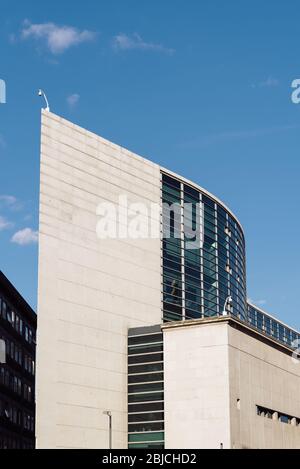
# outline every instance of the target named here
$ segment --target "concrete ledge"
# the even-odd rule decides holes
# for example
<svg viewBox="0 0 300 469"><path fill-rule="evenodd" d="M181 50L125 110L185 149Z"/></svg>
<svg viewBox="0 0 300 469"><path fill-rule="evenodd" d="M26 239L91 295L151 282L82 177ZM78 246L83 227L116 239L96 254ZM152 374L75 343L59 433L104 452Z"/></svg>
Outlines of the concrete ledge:
<svg viewBox="0 0 300 469"><path fill-rule="evenodd" d="M186 327L193 327L208 324L220 324L225 322L229 324L230 326L240 330L245 333L287 354L291 356L295 349L290 348L289 346L284 344L269 336L263 332L233 316L228 315L226 316L206 317L197 319L180 321L176 321L168 323L164 323L161 327L163 331L175 328Z"/></svg>

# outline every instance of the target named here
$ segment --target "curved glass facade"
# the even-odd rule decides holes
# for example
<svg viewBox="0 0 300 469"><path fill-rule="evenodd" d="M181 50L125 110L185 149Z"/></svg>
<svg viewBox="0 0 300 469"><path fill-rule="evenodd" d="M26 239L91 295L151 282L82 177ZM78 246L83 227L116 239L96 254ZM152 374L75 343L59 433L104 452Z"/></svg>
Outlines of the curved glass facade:
<svg viewBox="0 0 300 469"><path fill-rule="evenodd" d="M223 204L199 189L178 177L174 177L162 172L161 182L163 211L162 220L162 277L163 321L176 321L217 316L222 315L226 302L226 312L245 322L252 328L290 348L299 348L300 334L248 302L246 294L246 276L245 241L242 229L237 220ZM233 298L231 305L226 301L229 297ZM199 236L198 242L192 243L196 238L197 232Z"/></svg>
<svg viewBox="0 0 300 469"><path fill-rule="evenodd" d="M247 320L246 289L245 247L244 235L241 226L228 210L219 202L198 189L178 179L162 173L162 202L163 206L162 227L163 235L162 239L163 301L163 316L165 321L170 321L214 316L222 314L227 297L232 297L232 303L226 305L226 310L241 319Z"/></svg>

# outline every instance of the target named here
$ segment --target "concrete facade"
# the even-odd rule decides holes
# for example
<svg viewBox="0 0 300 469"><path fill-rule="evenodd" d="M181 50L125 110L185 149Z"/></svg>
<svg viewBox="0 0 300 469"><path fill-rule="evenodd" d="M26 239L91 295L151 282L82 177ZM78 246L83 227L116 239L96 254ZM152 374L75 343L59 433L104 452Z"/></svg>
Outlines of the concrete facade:
<svg viewBox="0 0 300 469"><path fill-rule="evenodd" d="M96 228L99 218L96 214L97 205L103 201L117 203L119 195L127 194L129 202L160 203L160 167L75 125L47 111L42 111L40 204L37 363L37 413L36 428L38 448L108 448L108 417L102 414L105 409L113 412L113 448L127 448L127 332L129 327L160 323L161 319L160 272L160 239L134 240L105 240L97 238Z"/></svg>
<svg viewBox="0 0 300 469"><path fill-rule="evenodd" d="M165 299L176 294L162 289L163 269L167 259L160 238L133 239L125 235L116 239L98 239L97 228L100 218L99 203L118 204L120 196L126 196L129 203L142 203L148 208L147 223L159 225L160 215L150 210L153 204L160 205L162 192L161 172L176 177L182 184L190 182L131 152L46 111L42 111L40 202L38 312L36 380L36 424L37 448L108 448L108 417L102 413L108 410L113 414L113 448L127 448L128 425L127 406L127 337L129 328L161 325ZM284 326L281 335L271 334L283 324L253 307L245 318L234 311L235 317L212 315L207 311L200 312L204 318L163 324L163 355L157 359L165 373L158 385L135 378L131 387L138 396L135 402L149 405L149 391L157 392L161 404L159 422L141 422L140 415L130 423L138 426L129 433L137 433L136 443L155 443L150 433L160 432L159 441L167 448L300 448L300 366L291 359L293 339L299 334ZM235 253L241 248L242 229L237 226L229 233ZM219 226L218 240L227 230L239 221L227 211L226 227ZM141 352L137 347L135 364L148 363L149 348ZM219 205L218 210L226 206L205 190L189 183ZM272 410L272 419L257 414L257 406ZM181 266L180 275L185 267L182 249L175 260ZM125 228L125 220L117 218L117 230ZM143 378L146 371L136 371L133 364L130 375L140 374ZM292 417L288 423L279 420L277 414ZM171 254L170 270L174 259Z"/></svg>
<svg viewBox="0 0 300 469"><path fill-rule="evenodd" d="M256 405L300 419L300 364L292 360L291 351L267 339L263 335L232 319L217 319L189 322L182 324L163 326L165 364L164 368L165 386L165 448L220 448L222 442L223 448L300 448L300 427L295 420L290 423L284 423L275 418L268 418L257 414Z"/></svg>
<svg viewBox="0 0 300 469"><path fill-rule="evenodd" d="M249 335L245 329L238 330L228 325L229 380L230 386L230 422L231 448L286 449L300 449L300 427L257 415L256 410L256 405L288 415L300 418L300 362L292 360L291 351L278 347L274 343L263 340L259 334Z"/></svg>
<svg viewBox="0 0 300 469"><path fill-rule="evenodd" d="M179 327L167 327L163 328L164 336L164 376L165 382L164 386L165 398L165 445L166 449L181 448L210 448L219 449L222 442L224 448L230 448L229 381L228 328L226 322L214 327L208 324Z"/></svg>

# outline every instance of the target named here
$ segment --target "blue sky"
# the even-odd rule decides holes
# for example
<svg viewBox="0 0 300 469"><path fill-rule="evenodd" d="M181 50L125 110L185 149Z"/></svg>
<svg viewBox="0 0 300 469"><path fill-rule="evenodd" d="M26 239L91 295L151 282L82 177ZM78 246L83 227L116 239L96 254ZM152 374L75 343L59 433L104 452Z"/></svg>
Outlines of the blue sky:
<svg viewBox="0 0 300 469"><path fill-rule="evenodd" d="M240 219L246 232L248 296L259 305L291 325L300 329L300 297L298 292L300 276L299 234L300 106L291 102L291 81L300 77L299 24L300 5L298 1L216 0L151 0L122 0L71 2L64 0L48 2L1 0L0 35L0 78L7 82L7 104L0 104L0 147L1 169L0 206L0 267L30 303L36 307L37 273L37 254L40 110L42 102L37 96L37 88L45 89L54 112L195 181L223 200Z"/></svg>

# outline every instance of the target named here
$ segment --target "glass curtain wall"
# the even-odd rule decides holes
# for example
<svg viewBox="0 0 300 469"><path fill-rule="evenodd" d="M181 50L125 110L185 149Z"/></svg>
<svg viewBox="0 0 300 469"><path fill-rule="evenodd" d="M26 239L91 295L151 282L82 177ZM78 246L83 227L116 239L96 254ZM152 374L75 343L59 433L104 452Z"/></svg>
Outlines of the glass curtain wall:
<svg viewBox="0 0 300 469"><path fill-rule="evenodd" d="M146 327L129 329L128 344L128 448L136 448L159 449L164 448L164 394L163 371L163 335L159 326Z"/></svg>
<svg viewBox="0 0 300 469"><path fill-rule="evenodd" d="M165 321L172 321L221 315L227 298L231 296L233 301L227 308L229 312L243 320L247 320L246 307L245 245L242 230L237 222L229 212L220 204L199 190L166 174L162 174L162 201L163 207L162 226L163 316Z"/></svg>

